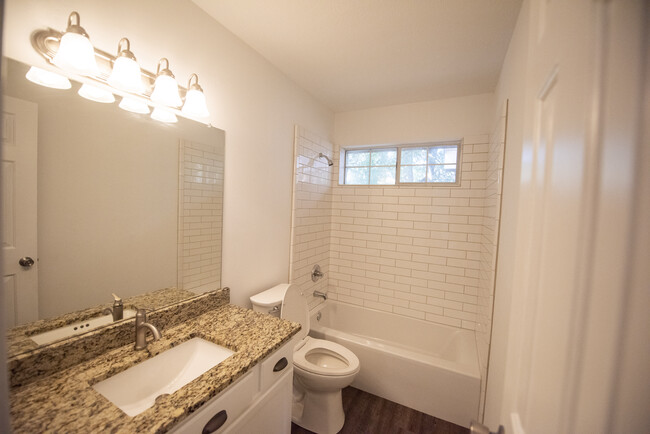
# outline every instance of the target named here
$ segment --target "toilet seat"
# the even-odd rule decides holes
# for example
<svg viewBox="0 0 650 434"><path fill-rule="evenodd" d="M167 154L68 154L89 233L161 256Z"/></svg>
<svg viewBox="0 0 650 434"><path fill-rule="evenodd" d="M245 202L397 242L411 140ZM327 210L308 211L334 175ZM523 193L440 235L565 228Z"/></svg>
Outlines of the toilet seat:
<svg viewBox="0 0 650 434"><path fill-rule="evenodd" d="M304 340L304 344L301 348L294 352L293 361L294 365L308 372L324 376L345 376L353 374L359 371L359 361L356 355L352 352L338 343L320 339L316 339L308 336ZM320 361L326 363L315 364L313 359L320 359ZM329 364L331 366L322 366Z"/></svg>

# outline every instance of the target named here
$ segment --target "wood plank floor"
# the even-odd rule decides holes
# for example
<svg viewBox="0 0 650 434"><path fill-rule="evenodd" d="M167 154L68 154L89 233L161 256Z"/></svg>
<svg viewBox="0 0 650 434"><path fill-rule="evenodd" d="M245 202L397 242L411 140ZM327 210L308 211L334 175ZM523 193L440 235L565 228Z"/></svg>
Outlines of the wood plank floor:
<svg viewBox="0 0 650 434"><path fill-rule="evenodd" d="M343 390L343 406L346 417L345 425L339 433L346 434L468 434L469 430L465 428L406 407L352 387L348 387ZM311 434L311 432L293 424L291 434Z"/></svg>

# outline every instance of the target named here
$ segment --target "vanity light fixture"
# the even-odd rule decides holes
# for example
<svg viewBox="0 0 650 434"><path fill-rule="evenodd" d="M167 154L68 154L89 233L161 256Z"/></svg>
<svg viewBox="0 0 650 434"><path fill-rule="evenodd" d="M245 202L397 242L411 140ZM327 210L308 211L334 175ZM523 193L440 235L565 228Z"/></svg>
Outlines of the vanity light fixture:
<svg viewBox="0 0 650 434"><path fill-rule="evenodd" d="M52 61L57 66L63 69L69 70L82 75L94 75L98 73L98 67L95 58L95 50L85 30L80 25L80 18L78 12L74 11L69 15L66 31L61 38L58 50ZM73 18L76 18L76 24L73 24Z"/></svg>
<svg viewBox="0 0 650 434"><path fill-rule="evenodd" d="M115 102L115 98L112 93L104 89L88 84L84 83L79 90L78 94L84 98L97 102L104 103L111 103Z"/></svg>
<svg viewBox="0 0 650 434"><path fill-rule="evenodd" d="M174 114L167 110L159 107L155 107L151 115L151 118L161 122L168 123L175 123L178 121L176 116Z"/></svg>
<svg viewBox="0 0 650 434"><path fill-rule="evenodd" d="M137 62L135 57L130 50L130 41L126 38L122 38L118 44L118 52L117 57L114 62L112 72L108 79L108 84L118 89L134 93L142 93L144 89L140 67Z"/></svg>
<svg viewBox="0 0 650 434"><path fill-rule="evenodd" d="M144 114L149 114L150 110L148 105L140 100L133 98L123 97L119 105L121 109L135 113Z"/></svg>
<svg viewBox="0 0 650 434"><path fill-rule="evenodd" d="M80 96L99 102L115 102L115 96L121 96L120 108L136 113L147 114L154 108L158 108L151 117L157 120L168 123L177 122L176 116L188 117L201 122L209 116L204 92L198 82L198 74L191 74L187 89L179 85L169 67L168 58L161 58L157 66L156 74L141 68L130 49L130 39L122 38L118 43L117 54L111 54L93 47L86 32L80 25L79 13L75 11L69 14L66 32L61 32L51 28L36 30L31 35L32 46L47 62L60 68L65 76L81 81L84 85L79 91ZM30 71L27 78L39 84L63 89L72 87L66 77L62 77L62 84L53 85L33 77Z"/></svg>
<svg viewBox="0 0 650 434"><path fill-rule="evenodd" d="M198 82L198 74L192 74L188 81L188 90L186 94L185 101L182 110L183 113L188 116L204 118L209 116L209 113L207 109L206 99L202 89ZM197 79L193 85L192 82L193 78Z"/></svg>
<svg viewBox="0 0 650 434"><path fill-rule="evenodd" d="M171 107L179 107L183 104L179 94L178 85L174 76L169 68L169 62L167 58L161 58L158 64L156 78L153 91L151 95L151 100L156 103L162 104ZM167 66L161 70L161 66L164 61Z"/></svg>
<svg viewBox="0 0 650 434"><path fill-rule="evenodd" d="M26 78L32 82L47 87L58 89L71 89L71 84L68 78L56 73L33 66L27 71Z"/></svg>

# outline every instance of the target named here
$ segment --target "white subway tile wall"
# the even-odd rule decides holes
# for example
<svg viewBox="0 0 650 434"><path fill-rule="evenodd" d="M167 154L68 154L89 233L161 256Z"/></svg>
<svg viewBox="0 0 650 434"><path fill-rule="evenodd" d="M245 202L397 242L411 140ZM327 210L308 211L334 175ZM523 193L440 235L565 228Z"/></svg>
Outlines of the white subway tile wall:
<svg viewBox="0 0 650 434"><path fill-rule="evenodd" d="M487 171L489 139L487 134L464 138L462 146L460 186L448 187L416 186L374 186L368 187L334 186L332 198L332 224L330 278L330 297L340 301L461 328L475 330L477 318L484 200Z"/></svg>
<svg viewBox="0 0 650 434"><path fill-rule="evenodd" d="M294 178L290 282L299 285L311 308L324 300L312 296L314 290L328 292L330 268L330 251L332 200L332 187L334 180L334 166L330 167L325 159L317 157L322 153L334 161L333 145L301 127L296 126L294 144ZM324 277L314 283L311 278L312 269L316 264L320 265Z"/></svg>
<svg viewBox="0 0 650 434"><path fill-rule="evenodd" d="M486 180L481 238L477 315L476 338L482 382L481 387L480 411L481 419L484 411L484 403L492 322L492 316L497 259L499 228L501 207L502 183L505 149L505 142L507 122L507 99L502 106L501 115L497 120L490 138L486 171Z"/></svg>
<svg viewBox="0 0 650 434"><path fill-rule="evenodd" d="M200 293L219 288L221 284L221 259L224 169L224 151L213 145L206 145L182 140L179 149L179 198L178 249L178 287Z"/></svg>

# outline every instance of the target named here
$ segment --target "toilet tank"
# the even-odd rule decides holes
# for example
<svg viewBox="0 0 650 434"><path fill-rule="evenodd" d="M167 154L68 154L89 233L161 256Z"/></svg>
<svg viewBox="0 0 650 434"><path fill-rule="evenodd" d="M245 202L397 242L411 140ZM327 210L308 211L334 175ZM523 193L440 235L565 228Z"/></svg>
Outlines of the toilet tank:
<svg viewBox="0 0 650 434"><path fill-rule="evenodd" d="M280 317L281 307L286 291L290 284L280 284L250 297L250 300L253 306L253 311L270 314L273 316Z"/></svg>

